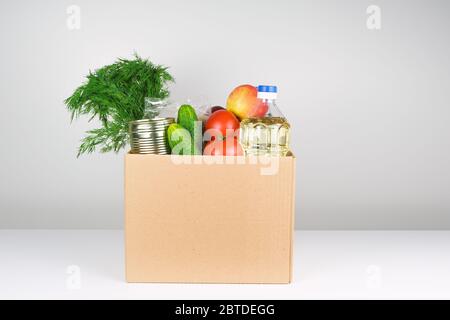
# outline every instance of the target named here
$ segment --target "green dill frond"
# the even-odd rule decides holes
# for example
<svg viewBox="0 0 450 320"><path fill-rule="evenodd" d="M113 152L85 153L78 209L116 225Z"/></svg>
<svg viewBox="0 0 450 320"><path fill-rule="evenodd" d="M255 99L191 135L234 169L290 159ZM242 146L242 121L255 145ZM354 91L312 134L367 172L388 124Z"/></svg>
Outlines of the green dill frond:
<svg viewBox="0 0 450 320"><path fill-rule="evenodd" d="M118 151L126 146L128 141L128 122L135 120L142 119L144 115L146 97L165 98L169 96L168 84L175 79L167 72L168 68L160 65L155 65L148 60L140 58L136 53L134 59L118 59L115 63L108 65L89 73L86 77L86 81L79 87L64 101L71 116L71 121L83 115L88 116L89 120L98 119L102 125L101 128L90 130L82 140L78 152L78 156L98 150L102 152Z"/></svg>

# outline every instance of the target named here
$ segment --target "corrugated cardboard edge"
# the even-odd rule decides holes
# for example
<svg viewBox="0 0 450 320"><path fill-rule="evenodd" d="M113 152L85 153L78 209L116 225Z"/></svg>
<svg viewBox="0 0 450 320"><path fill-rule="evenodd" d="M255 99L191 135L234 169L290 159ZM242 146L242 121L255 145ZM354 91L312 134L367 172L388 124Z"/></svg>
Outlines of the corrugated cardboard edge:
<svg viewBox="0 0 450 320"><path fill-rule="evenodd" d="M292 172L293 172L291 181L292 185L290 189L292 193L291 196L292 201L291 202L291 222L290 235L291 243L289 263L290 263L290 268L289 283L292 283L293 279L293 273L294 265L293 267L294 259L294 248L295 238L294 240L295 232L295 211L296 199L295 201L296 195L296 158L294 154L292 154Z"/></svg>
<svg viewBox="0 0 450 320"><path fill-rule="evenodd" d="M127 190L126 186L127 182L127 163L128 159L127 155L130 153L126 153L124 157L124 171L123 169L124 177L123 183L124 193L124 201L123 206L124 204L123 212L124 212L123 216L124 230L123 234L125 247L124 250L124 261L125 267L124 265L125 273L125 281L129 283L131 283L129 279L128 280L127 259L127 255L128 257L127 250L128 247L127 242L127 214L126 210L127 206Z"/></svg>

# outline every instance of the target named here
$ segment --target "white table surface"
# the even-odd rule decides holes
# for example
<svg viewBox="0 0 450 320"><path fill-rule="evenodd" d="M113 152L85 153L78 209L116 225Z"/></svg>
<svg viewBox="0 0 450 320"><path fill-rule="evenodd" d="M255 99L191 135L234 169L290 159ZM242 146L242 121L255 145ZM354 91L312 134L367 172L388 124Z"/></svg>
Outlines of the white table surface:
<svg viewBox="0 0 450 320"><path fill-rule="evenodd" d="M450 231L297 231L295 237L294 283L287 285L226 285L204 284L128 284L124 280L123 232L114 230L0 230L0 299L349 299L450 299Z"/></svg>

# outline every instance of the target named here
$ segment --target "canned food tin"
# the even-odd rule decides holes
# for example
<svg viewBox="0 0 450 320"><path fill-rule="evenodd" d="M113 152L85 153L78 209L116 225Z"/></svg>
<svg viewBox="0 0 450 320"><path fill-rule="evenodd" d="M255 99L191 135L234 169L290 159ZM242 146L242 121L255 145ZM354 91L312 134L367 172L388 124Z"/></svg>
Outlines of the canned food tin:
<svg viewBox="0 0 450 320"><path fill-rule="evenodd" d="M131 148L131 153L144 154L170 154L170 150L167 137L167 129L170 124L175 122L175 118L156 118L152 119L145 119L129 122L129 136Z"/></svg>

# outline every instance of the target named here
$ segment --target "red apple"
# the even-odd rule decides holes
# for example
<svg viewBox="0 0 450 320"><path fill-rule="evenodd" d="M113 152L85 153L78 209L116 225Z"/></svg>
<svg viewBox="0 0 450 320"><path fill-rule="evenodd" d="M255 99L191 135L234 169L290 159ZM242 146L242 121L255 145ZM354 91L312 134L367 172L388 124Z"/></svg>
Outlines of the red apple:
<svg viewBox="0 0 450 320"><path fill-rule="evenodd" d="M234 113L239 119L243 119L253 117L264 117L268 110L268 105L261 100L257 98L257 88L251 85L246 84L237 87L231 92L227 100L226 109Z"/></svg>
<svg viewBox="0 0 450 320"><path fill-rule="evenodd" d="M225 110L226 109L220 106L214 106L210 108L212 109L210 110L211 114L217 111L221 110Z"/></svg>

